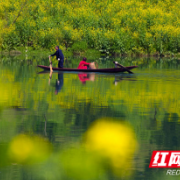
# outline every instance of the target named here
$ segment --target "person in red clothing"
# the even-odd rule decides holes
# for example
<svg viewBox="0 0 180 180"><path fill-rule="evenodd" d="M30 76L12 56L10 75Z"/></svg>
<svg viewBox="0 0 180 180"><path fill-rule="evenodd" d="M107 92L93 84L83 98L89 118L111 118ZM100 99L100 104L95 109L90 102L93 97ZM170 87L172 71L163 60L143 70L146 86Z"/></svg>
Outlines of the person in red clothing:
<svg viewBox="0 0 180 180"><path fill-rule="evenodd" d="M87 58L84 57L82 61L80 61L78 68L79 69L87 69L89 66L91 64L86 62Z"/></svg>

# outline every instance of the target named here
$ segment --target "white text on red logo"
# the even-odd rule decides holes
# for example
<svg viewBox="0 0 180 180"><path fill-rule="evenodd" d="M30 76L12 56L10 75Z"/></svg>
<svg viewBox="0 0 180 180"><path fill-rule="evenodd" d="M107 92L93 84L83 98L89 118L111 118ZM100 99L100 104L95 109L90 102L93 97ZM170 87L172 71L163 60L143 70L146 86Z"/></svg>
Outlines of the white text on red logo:
<svg viewBox="0 0 180 180"><path fill-rule="evenodd" d="M180 151L153 151L151 159L149 166L151 168L177 168L179 167L180 169Z"/></svg>

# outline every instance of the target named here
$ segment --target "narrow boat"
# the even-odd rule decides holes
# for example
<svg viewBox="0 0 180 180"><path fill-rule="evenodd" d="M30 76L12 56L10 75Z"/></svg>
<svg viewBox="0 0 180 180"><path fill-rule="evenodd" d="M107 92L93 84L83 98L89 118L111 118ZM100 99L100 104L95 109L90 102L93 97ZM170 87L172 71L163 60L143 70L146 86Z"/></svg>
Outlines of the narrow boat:
<svg viewBox="0 0 180 180"><path fill-rule="evenodd" d="M137 67L138 66L126 66L128 67L116 68L112 68L96 69L83 69L67 68L57 68L53 67L52 69L55 71L69 71L84 72L92 72L107 73L115 73L124 72L128 70L130 70ZM41 68L45 70L50 71L50 67L48 66L38 65L37 67Z"/></svg>

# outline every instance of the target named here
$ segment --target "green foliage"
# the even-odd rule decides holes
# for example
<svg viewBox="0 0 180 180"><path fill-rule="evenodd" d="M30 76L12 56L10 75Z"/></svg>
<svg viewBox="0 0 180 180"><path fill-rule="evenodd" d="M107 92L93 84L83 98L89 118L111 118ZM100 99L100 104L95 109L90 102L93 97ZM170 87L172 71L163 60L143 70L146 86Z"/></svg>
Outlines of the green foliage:
<svg viewBox="0 0 180 180"><path fill-rule="evenodd" d="M87 50L86 49L82 49L81 42L86 41L87 43L87 48L101 49L102 48L116 52L125 53L129 52L142 53L150 53L159 52L159 54L170 52L176 53L180 51L180 22L178 17L180 16L179 5L179 1L171 0L153 0L149 1L139 0L117 1L113 0L103 1L84 0L80 1L62 0L63 1L52 0L47 2L40 0L35 1L15 0L0 1L0 26L2 30L0 33L0 49L11 49L18 46L31 46L35 49L40 47L50 49L57 44L61 45L67 50L70 48L81 51Z"/></svg>
<svg viewBox="0 0 180 180"><path fill-rule="evenodd" d="M80 52L78 51L82 52L87 50L87 43L84 41L80 41L82 42L76 42L72 45L71 50L74 52Z"/></svg>

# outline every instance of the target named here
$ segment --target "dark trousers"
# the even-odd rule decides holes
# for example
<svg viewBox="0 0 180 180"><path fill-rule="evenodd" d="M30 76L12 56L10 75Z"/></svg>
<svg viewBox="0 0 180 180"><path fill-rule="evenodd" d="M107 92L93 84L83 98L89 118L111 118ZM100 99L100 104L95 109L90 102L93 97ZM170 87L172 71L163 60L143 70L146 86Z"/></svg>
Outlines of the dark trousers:
<svg viewBox="0 0 180 180"><path fill-rule="evenodd" d="M64 60L60 60L58 63L58 68L63 68L63 66Z"/></svg>

